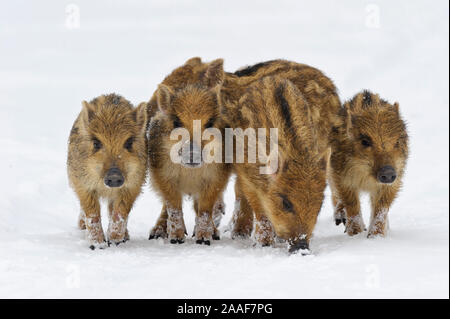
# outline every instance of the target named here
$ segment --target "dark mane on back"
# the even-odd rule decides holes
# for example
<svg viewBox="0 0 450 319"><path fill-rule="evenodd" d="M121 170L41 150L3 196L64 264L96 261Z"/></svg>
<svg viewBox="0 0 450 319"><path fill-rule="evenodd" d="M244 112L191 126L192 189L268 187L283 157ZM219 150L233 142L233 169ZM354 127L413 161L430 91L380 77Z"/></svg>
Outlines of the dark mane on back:
<svg viewBox="0 0 450 319"><path fill-rule="evenodd" d="M272 61L269 61L258 63L252 66L248 66L242 69L236 71L234 74L235 75L239 77L248 76L252 75L257 72L260 68L268 65L276 61L274 60L270 60Z"/></svg>

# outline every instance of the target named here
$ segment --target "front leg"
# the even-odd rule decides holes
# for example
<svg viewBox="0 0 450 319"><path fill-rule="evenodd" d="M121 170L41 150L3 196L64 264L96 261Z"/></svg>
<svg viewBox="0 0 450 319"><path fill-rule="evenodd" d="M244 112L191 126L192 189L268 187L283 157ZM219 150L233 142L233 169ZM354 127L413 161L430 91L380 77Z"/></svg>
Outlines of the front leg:
<svg viewBox="0 0 450 319"><path fill-rule="evenodd" d="M109 203L109 224L107 234L108 240L108 244L113 243L117 245L125 242L129 240L129 236L127 228L128 216L135 199L137 197L127 193L122 193L118 198L114 200Z"/></svg>
<svg viewBox="0 0 450 319"><path fill-rule="evenodd" d="M350 236L356 235L364 231L365 227L362 215L361 214L360 207L359 194L356 190L344 187L338 187L338 196L341 200L340 204L345 212L346 222L346 233Z"/></svg>
<svg viewBox="0 0 450 319"><path fill-rule="evenodd" d="M166 201L167 213L168 216L167 221L167 233L171 244L180 243L178 244L184 243L186 231L183 215L182 206L182 198L181 194L177 194Z"/></svg>
<svg viewBox="0 0 450 319"><path fill-rule="evenodd" d="M96 247L102 249L106 247L106 244L101 222L100 207L98 196L94 193L84 192L80 191L78 194L80 201L81 208L85 215L84 224L86 228L87 232L87 238L89 242L90 247L93 251Z"/></svg>
<svg viewBox="0 0 450 319"><path fill-rule="evenodd" d="M390 207L398 192L398 188L393 186L381 186L377 192L371 194L371 199L372 209L371 220L369 230L368 237L372 237L379 236L383 237L386 235L388 226L388 212Z"/></svg>
<svg viewBox="0 0 450 319"><path fill-rule="evenodd" d="M273 246L275 237L275 232L272 224L265 214L259 198L257 194L249 187L245 187L247 188L242 188L243 192L245 189L245 197L248 201L250 210L254 212L255 221L254 238L257 244L259 244L264 247L265 246ZM253 222L253 215L252 220Z"/></svg>
<svg viewBox="0 0 450 319"><path fill-rule="evenodd" d="M83 210L80 207L80 211L78 219L78 225L79 229L84 230L86 229L86 224L85 219L86 221L86 216Z"/></svg>
<svg viewBox="0 0 450 319"><path fill-rule="evenodd" d="M238 238L248 238L251 236L253 229L253 224L254 220L253 211L242 190L241 182L238 176L236 181L235 188L235 205L231 222L231 236L233 239Z"/></svg>
<svg viewBox="0 0 450 319"><path fill-rule="evenodd" d="M201 194L198 200L198 208L196 212L195 236L197 244L204 244L209 245L214 236L217 240L218 236L218 231L214 224L213 217L213 208L220 195L216 188L212 188L206 193Z"/></svg>
<svg viewBox="0 0 450 319"><path fill-rule="evenodd" d="M255 230L254 235L255 239L261 246L265 247L274 245L275 233L272 225L268 218L265 215L258 211L255 211Z"/></svg>
<svg viewBox="0 0 450 319"><path fill-rule="evenodd" d="M166 205L163 205L161 212L156 224L155 225L150 232L149 239L166 238L168 237L167 230L167 221L168 217Z"/></svg>
<svg viewBox="0 0 450 319"><path fill-rule="evenodd" d="M214 227L212 238L214 240L220 240L220 233L217 227L219 226L221 218L224 213L224 207L223 198L221 197L216 202L213 207L212 212L212 216ZM198 200L194 199L194 211L196 215L197 217L199 212L199 207ZM194 228L193 237L197 236L196 235L196 224ZM220 215L220 217L217 217L217 215ZM219 218L217 222L216 218ZM202 243L204 242L200 242L198 243Z"/></svg>

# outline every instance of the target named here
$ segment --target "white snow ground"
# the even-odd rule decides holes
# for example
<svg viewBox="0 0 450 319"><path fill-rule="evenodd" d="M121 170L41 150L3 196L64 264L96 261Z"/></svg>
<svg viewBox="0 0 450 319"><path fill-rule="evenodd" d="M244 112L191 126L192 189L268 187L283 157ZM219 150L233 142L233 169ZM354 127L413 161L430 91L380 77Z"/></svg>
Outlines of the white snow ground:
<svg viewBox="0 0 450 319"><path fill-rule="evenodd" d="M449 43L449 6L447 1L346 1L345 5L340 1L125 1L74 1L80 10L80 28L67 28L66 6L68 1L38 1L2 1L0 5L0 156L0 298L40 297L259 298L369 297L382 298L449 297L449 121ZM171 245L161 240L147 241L148 232L159 214L160 202L147 186L131 214L129 226L131 239L128 243L101 251L89 251L83 233L77 229L78 203L67 182L65 163L69 130L81 107L81 100L116 91L135 103L147 100L166 74L192 56L202 56L206 61L223 56L227 70L232 71L243 65L275 58L284 58L309 64L324 70L336 83L344 100L364 88L369 88L391 101L398 100L411 137L411 154L403 191L390 212L391 230L387 238L370 240L363 235L350 238L333 224L329 192L319 219L312 244L313 256L289 256L284 248L255 248L250 241L231 240L228 232L209 247L196 245L190 238L184 245ZM225 229L233 208L233 193L231 182L226 194L227 212L220 230ZM192 232L194 221L191 204L187 203L185 214L188 228ZM363 208L367 224L369 213L367 202Z"/></svg>

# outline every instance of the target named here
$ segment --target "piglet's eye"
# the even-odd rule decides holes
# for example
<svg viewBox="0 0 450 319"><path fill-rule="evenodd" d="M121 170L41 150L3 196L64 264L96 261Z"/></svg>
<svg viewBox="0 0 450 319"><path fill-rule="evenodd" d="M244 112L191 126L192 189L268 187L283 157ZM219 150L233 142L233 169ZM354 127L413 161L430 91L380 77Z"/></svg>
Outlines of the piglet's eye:
<svg viewBox="0 0 450 319"><path fill-rule="evenodd" d="M127 140L124 145L124 149L125 147L128 151L132 151L132 148L134 140L133 137L131 137L128 139Z"/></svg>
<svg viewBox="0 0 450 319"><path fill-rule="evenodd" d="M173 122L174 129L175 128L183 127L182 126L182 124L179 118L175 118Z"/></svg>
<svg viewBox="0 0 450 319"><path fill-rule="evenodd" d="M364 147L368 147L372 146L372 142L370 138L364 135L363 135L360 137L361 143Z"/></svg>
<svg viewBox="0 0 450 319"><path fill-rule="evenodd" d="M284 210L292 213L294 212L293 205L286 196L282 195L280 195L282 199L282 203L283 207Z"/></svg>
<svg viewBox="0 0 450 319"><path fill-rule="evenodd" d="M96 151L100 150L102 148L102 144L97 138L93 138L93 141L92 139L94 150Z"/></svg>
<svg viewBox="0 0 450 319"><path fill-rule="evenodd" d="M214 123L215 123L215 119L213 118L212 118L205 124L205 128L207 129L213 127Z"/></svg>

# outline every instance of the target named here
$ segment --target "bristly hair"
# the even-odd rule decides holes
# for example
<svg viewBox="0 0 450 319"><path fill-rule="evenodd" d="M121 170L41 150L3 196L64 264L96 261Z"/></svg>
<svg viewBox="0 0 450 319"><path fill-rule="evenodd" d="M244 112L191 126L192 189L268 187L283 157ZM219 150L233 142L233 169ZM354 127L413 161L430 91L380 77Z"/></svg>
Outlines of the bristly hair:
<svg viewBox="0 0 450 319"><path fill-rule="evenodd" d="M261 68L270 64L276 61L277 60L272 60L270 61L269 61L258 63L252 66L248 66L242 69L236 71L234 74L235 75L239 77L248 76L252 75L255 73Z"/></svg>
<svg viewBox="0 0 450 319"><path fill-rule="evenodd" d="M362 94L363 94L362 101L362 107L365 108L371 106L372 102L372 99L373 93L372 93L368 90L364 90Z"/></svg>
<svg viewBox="0 0 450 319"><path fill-rule="evenodd" d="M288 102L284 96L284 91L285 89L284 84L280 84L276 89L274 93L275 100L279 106L283 117L286 122L287 128L292 131L292 118L290 110L290 107Z"/></svg>

